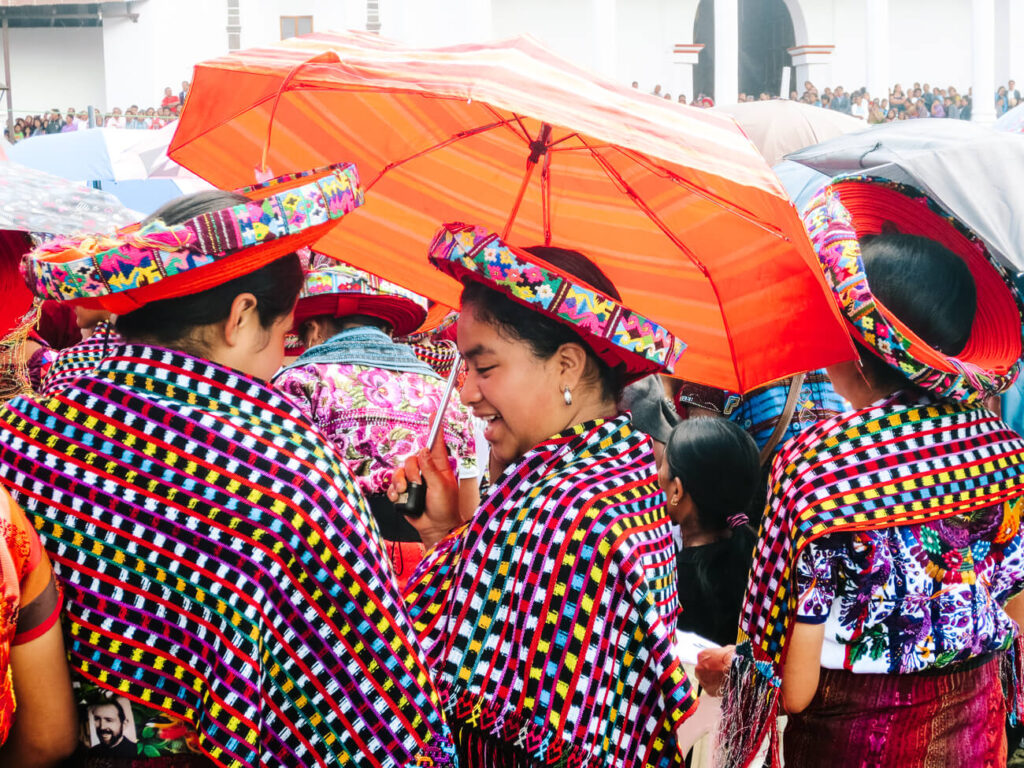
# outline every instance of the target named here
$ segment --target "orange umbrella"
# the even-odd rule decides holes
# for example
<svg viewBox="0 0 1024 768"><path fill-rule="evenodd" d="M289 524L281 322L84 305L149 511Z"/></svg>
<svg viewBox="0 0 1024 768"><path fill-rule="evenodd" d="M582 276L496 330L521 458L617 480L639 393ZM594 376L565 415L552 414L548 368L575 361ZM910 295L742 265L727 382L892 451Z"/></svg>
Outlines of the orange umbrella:
<svg viewBox="0 0 1024 768"><path fill-rule="evenodd" d="M363 33L310 35L269 48L242 51L197 65L187 103L169 150L170 157L220 187L240 186L264 175L345 160L356 162L367 191L365 207L317 244L316 248L450 306L458 306L459 285L428 265L425 250L442 222L461 221L487 226L520 246L543 243L580 250L595 260L618 286L627 304L668 327L688 345L675 373L690 380L738 391L855 356L853 348L800 221L775 175L731 119L668 103L598 79L525 38L491 44L429 49L409 49Z"/></svg>

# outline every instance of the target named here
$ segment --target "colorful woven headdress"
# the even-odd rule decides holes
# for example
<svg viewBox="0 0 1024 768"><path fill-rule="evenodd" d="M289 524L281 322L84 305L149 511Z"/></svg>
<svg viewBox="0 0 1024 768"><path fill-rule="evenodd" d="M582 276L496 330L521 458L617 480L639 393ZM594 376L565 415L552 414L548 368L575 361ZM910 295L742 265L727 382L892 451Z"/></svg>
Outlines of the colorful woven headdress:
<svg viewBox="0 0 1024 768"><path fill-rule="evenodd" d="M983 243L970 230L941 210L933 200L910 186L870 177L851 177L836 180L810 203L803 217L825 275L849 323L853 337L912 382L941 396L967 403L1007 390L1021 370L1023 302L1007 271L988 252ZM977 309L969 340L959 356L949 356L928 345L873 296L865 272L858 239L886 232L923 236L935 240L963 259L976 284Z"/></svg>
<svg viewBox="0 0 1024 768"><path fill-rule="evenodd" d="M362 204L363 196L354 164L340 164L283 177L238 191L252 200L198 216L171 227L160 221L125 228L112 236L90 235L57 238L27 254L22 264L28 286L39 296L125 314L149 302L197 293L248 273L318 240L346 214Z"/></svg>
<svg viewBox="0 0 1024 768"><path fill-rule="evenodd" d="M427 315L428 303L425 298L376 276L322 254L314 253L295 311L295 328L309 318L324 315L335 317L358 314L382 319L391 326L395 335L400 336L416 331Z"/></svg>
<svg viewBox="0 0 1024 768"><path fill-rule="evenodd" d="M462 282L473 280L499 291L520 303L572 328L600 358L612 367L622 366L626 384L655 372L672 372L685 346L667 329L625 307L621 303L531 254L503 243L498 236L482 228L453 222L441 227L430 247L429 259L438 269Z"/></svg>

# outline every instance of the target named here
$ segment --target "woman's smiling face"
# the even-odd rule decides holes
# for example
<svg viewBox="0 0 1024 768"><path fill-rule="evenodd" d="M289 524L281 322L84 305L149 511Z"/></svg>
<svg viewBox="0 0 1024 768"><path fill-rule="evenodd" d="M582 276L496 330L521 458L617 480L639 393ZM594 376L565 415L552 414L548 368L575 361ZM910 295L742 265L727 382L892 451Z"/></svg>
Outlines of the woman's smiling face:
<svg viewBox="0 0 1024 768"><path fill-rule="evenodd" d="M567 410L559 384L559 366L557 355L547 360L537 357L527 343L502 334L496 326L479 318L471 306L464 306L457 326L458 346L466 361L468 372L461 393L462 402L487 423L484 435L496 460L505 465L515 461L536 445L565 428Z"/></svg>

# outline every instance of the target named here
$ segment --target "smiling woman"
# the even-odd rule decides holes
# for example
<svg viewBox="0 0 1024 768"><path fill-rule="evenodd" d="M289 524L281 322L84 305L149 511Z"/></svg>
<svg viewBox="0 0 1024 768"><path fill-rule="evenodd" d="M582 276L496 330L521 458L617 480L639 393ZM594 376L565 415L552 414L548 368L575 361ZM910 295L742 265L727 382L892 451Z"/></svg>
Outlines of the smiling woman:
<svg viewBox="0 0 1024 768"><path fill-rule="evenodd" d="M434 265L466 283L457 341L469 365L461 400L488 423L484 434L503 473L470 521L442 538L458 522L451 475L441 447L410 460L397 476L391 493L402 490L407 476L428 481L427 515L415 522L427 542L438 542L406 588L410 612L442 696L464 766L541 766L560 758L569 764L637 766L681 764L674 729L697 706L688 679L673 653L677 606L672 540L649 439L632 428L628 414L619 415L615 403L623 384L674 364L681 347L670 334L620 304L613 284L580 253L553 248L514 249L482 230L453 224L440 231L430 251Z"/></svg>

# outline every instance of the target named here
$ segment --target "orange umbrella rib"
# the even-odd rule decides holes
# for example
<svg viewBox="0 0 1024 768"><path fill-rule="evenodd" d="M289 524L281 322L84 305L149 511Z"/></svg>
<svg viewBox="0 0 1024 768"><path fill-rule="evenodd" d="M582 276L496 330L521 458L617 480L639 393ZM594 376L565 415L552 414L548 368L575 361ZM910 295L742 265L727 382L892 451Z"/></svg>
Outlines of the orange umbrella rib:
<svg viewBox="0 0 1024 768"><path fill-rule="evenodd" d="M738 391L854 357L854 350L801 223L774 173L730 117L670 103L600 79L524 37L485 45L412 48L361 33L321 34L286 41L274 47L241 51L198 65L169 155L219 187L250 184L260 168L279 174L343 160L356 163L367 186L366 204L318 243L316 248L449 306L458 306L461 286L429 265L425 252L439 224L461 220L501 232L513 218L509 239L515 245L550 244L585 252L609 275L631 307L669 328L688 345L676 373L694 381ZM551 127L542 152L536 151L545 124ZM532 144L538 168L527 175Z"/></svg>

